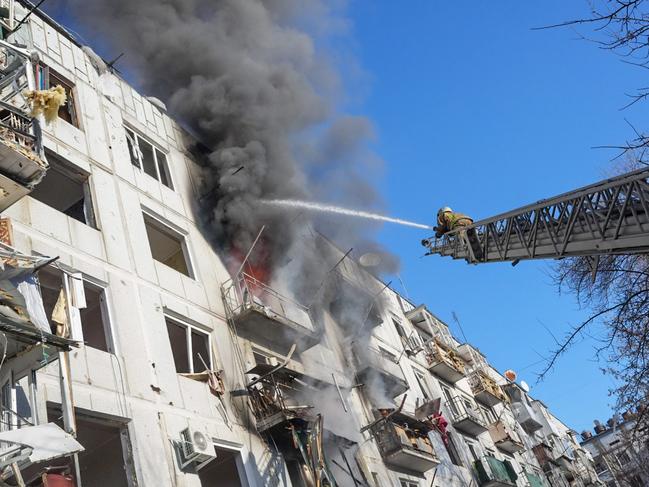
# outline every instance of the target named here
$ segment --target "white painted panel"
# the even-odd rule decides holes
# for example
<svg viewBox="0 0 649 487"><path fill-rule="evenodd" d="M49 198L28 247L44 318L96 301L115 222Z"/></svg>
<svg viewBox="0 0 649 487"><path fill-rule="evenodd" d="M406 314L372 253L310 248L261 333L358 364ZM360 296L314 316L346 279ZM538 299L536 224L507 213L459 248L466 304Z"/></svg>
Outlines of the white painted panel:
<svg viewBox="0 0 649 487"><path fill-rule="evenodd" d="M36 230L59 241L68 244L72 243L69 231L68 221L68 217L64 214L30 197L29 203L30 209L30 219L32 227Z"/></svg>
<svg viewBox="0 0 649 487"><path fill-rule="evenodd" d="M69 218L71 241L73 246L80 251L101 259L105 257L101 233L97 230L74 219Z"/></svg>
<svg viewBox="0 0 649 487"><path fill-rule="evenodd" d="M160 262L154 261L154 263L156 270L160 287L181 297L185 297L184 290L181 277L184 275Z"/></svg>
<svg viewBox="0 0 649 487"><path fill-rule="evenodd" d="M43 52L47 52L47 45L46 40L45 31L42 25L37 25L36 23L32 23L31 28L32 26L32 34L34 45L35 47Z"/></svg>
<svg viewBox="0 0 649 487"><path fill-rule="evenodd" d="M122 205L123 215L126 222L126 233L124 237L128 242L138 275L143 278L153 282L157 282L157 276L152 258L139 201L138 193L125 183L120 183L118 197Z"/></svg>

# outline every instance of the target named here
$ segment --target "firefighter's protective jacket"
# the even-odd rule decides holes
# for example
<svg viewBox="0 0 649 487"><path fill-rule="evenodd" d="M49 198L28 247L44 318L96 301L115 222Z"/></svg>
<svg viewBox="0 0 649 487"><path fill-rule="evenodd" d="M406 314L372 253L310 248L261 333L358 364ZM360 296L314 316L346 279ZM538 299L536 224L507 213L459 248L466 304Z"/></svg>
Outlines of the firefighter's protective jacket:
<svg viewBox="0 0 649 487"><path fill-rule="evenodd" d="M466 215L451 211L439 213L437 221L437 226L435 227L436 237L440 237L446 233L455 229L473 224L473 219Z"/></svg>

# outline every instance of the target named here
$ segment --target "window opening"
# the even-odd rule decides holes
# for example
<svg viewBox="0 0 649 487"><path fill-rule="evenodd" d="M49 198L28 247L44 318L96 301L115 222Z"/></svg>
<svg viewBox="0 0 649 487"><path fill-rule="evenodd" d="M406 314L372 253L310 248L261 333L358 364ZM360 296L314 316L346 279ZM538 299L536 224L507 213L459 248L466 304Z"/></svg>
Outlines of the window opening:
<svg viewBox="0 0 649 487"><path fill-rule="evenodd" d="M125 128L127 142L131 164L171 189L173 189L167 158L163 151L139 135L129 128Z"/></svg>
<svg viewBox="0 0 649 487"><path fill-rule="evenodd" d="M424 375L418 370L414 369L414 374L419 386L421 391L422 391L422 395L425 401L429 401L432 397L427 383Z"/></svg>
<svg viewBox="0 0 649 487"><path fill-rule="evenodd" d="M58 117L78 128L80 127L79 122L79 118L76 109L76 99L75 95L74 84L67 80L58 73L48 66L39 63L35 65L35 82L38 90L46 90L59 85L64 88L67 99L66 103L59 108Z"/></svg>
<svg viewBox="0 0 649 487"><path fill-rule="evenodd" d="M203 363L204 360L210 370L212 368L212 363L210 349L210 336L206 333L201 331L196 328L168 317L165 319L176 370L177 373L190 373L201 372L205 370Z"/></svg>
<svg viewBox="0 0 649 487"><path fill-rule="evenodd" d="M31 197L61 212L74 219L94 228L96 227L89 184L89 175L81 170L74 168L72 164L66 162L55 154L49 151L46 155L50 166L43 179L30 194Z"/></svg>
<svg viewBox="0 0 649 487"><path fill-rule="evenodd" d="M215 447L217 457L199 470L198 474L201 486L204 487L220 486L227 487L243 487L243 483L239 471L237 463L240 458L240 453L236 451Z"/></svg>
<svg viewBox="0 0 649 487"><path fill-rule="evenodd" d="M453 464L459 466L463 466L455 440L454 434L448 430L447 435L448 440L445 446L450 459Z"/></svg>
<svg viewBox="0 0 649 487"><path fill-rule="evenodd" d="M183 235L177 232L145 213L143 216L147 235L153 259L189 277L193 277L191 270L185 238Z"/></svg>

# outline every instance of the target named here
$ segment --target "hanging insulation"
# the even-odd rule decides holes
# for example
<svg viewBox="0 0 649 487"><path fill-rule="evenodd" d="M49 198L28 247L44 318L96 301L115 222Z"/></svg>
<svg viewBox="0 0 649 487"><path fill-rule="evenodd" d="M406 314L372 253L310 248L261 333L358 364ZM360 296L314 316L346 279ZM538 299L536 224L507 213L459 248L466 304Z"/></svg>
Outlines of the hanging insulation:
<svg viewBox="0 0 649 487"><path fill-rule="evenodd" d="M57 119L59 110L67 102L67 98L65 90L60 84L47 90L34 90L26 91L24 94L31 106L31 116L36 117L42 114L48 124L53 122Z"/></svg>

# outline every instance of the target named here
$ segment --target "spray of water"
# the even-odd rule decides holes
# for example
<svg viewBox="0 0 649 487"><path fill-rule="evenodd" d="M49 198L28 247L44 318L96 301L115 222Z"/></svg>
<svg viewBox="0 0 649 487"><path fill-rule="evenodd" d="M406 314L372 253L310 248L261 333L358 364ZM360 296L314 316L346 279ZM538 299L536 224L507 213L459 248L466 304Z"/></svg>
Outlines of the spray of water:
<svg viewBox="0 0 649 487"><path fill-rule="evenodd" d="M350 209L313 202L288 199L279 199L265 200L261 199L260 202L267 205L295 208L314 211L338 214L392 223L419 228L433 230L431 226L410 221L386 216L374 213Z"/></svg>

